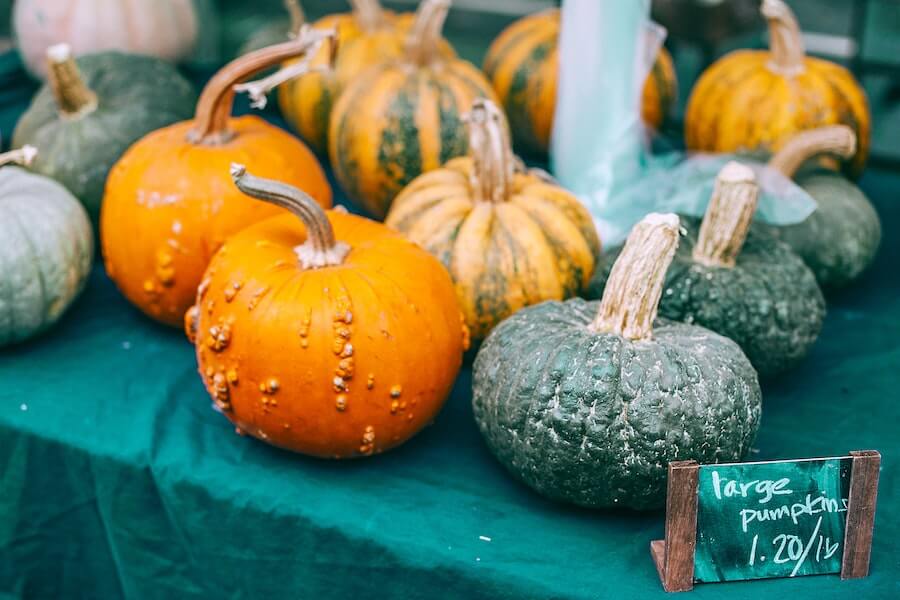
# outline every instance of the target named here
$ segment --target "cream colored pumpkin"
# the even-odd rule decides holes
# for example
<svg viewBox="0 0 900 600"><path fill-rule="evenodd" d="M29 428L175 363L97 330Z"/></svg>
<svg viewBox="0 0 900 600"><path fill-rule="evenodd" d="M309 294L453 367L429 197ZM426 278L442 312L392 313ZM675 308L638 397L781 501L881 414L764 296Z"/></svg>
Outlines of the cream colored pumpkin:
<svg viewBox="0 0 900 600"><path fill-rule="evenodd" d="M67 43L76 55L112 50L151 55L173 61L180 60L193 50L198 35L198 19L193 0L18 0L14 3L13 24L19 49L26 67L35 75L43 79L46 74L45 57L47 48L58 43Z"/></svg>

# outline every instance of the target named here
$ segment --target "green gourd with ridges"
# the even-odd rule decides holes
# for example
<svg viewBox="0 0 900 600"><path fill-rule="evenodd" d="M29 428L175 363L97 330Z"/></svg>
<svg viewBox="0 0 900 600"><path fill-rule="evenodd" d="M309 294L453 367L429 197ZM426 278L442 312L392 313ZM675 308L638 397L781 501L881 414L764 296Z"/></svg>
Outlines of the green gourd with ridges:
<svg viewBox="0 0 900 600"><path fill-rule="evenodd" d="M35 150L29 146L0 156L0 266L0 347L22 341L40 333L55 323L84 287L92 261L94 244L91 226L84 208L62 185L48 178L31 173L17 166L1 166L13 162L27 163L33 158Z"/></svg>
<svg viewBox="0 0 900 600"><path fill-rule="evenodd" d="M652 214L635 226L614 269L602 301L592 303L579 299L547 302L521 310L503 322L487 337L475 360L473 378L473 407L476 420L491 451L512 474L548 498L590 507L656 508L664 504L667 466L670 461L694 459L704 463L734 461L746 457L759 427L762 396L755 370L735 342L699 326L655 318L667 268L678 244L678 217Z"/></svg>
<svg viewBox="0 0 900 600"><path fill-rule="evenodd" d="M190 83L180 75L174 67L157 58L110 52L97 53L73 59L67 46L59 45L47 49L50 72L48 79L18 123L13 138L13 146L33 145L42 150L31 169L59 181L84 204L94 222L98 219L106 178L112 166L133 143L151 131L191 117L196 103L196 95Z"/></svg>

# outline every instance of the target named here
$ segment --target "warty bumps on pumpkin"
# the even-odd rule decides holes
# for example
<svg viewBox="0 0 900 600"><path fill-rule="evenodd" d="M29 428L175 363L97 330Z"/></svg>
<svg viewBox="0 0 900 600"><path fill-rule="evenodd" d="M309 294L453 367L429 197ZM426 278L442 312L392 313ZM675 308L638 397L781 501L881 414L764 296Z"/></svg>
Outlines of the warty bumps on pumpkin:
<svg viewBox="0 0 900 600"><path fill-rule="evenodd" d="M228 175L228 167L233 160L245 161L263 175L276 176L304 190L324 206L331 206L332 194L323 170L309 148L293 136L255 116L231 117L234 84L283 60L310 52L330 39L331 34L310 31L308 35L240 57L222 69L209 81L198 102L195 118L155 131L132 146L112 170L106 189L101 218L101 241L107 272L128 299L152 318L173 326L181 326L185 311L190 307L208 261L228 236L253 223L278 213L278 209L270 204L252 201L235 189Z"/></svg>
<svg viewBox="0 0 900 600"><path fill-rule="evenodd" d="M288 209L292 214L275 217L250 226L228 240L211 261L184 325L195 342L200 373L217 407L242 431L279 447L323 458L351 458L379 453L401 444L434 419L452 387L469 341L449 275L434 257L378 222L336 211L324 212L308 195L284 183L251 176L241 164L231 169L236 185L243 193Z"/></svg>

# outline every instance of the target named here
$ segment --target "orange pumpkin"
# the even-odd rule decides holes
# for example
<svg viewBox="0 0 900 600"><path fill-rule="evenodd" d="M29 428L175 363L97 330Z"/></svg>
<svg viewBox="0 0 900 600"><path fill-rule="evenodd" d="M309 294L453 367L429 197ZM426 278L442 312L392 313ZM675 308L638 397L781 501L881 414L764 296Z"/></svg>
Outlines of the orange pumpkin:
<svg viewBox="0 0 900 600"><path fill-rule="evenodd" d="M262 175L277 176L294 185L303 186L322 206L331 206L331 191L322 169L311 151L296 138L255 116L230 117L234 84L258 71L318 47L323 39L319 33L247 54L223 68L208 84L198 103L195 119L157 130L135 143L112 169L106 186L101 215L101 242L107 272L127 298L148 315L164 323L178 327L191 304L208 261L227 237L249 224L276 214L276 207L252 201L236 191L226 175L231 161L240 160L253 164Z"/></svg>
<svg viewBox="0 0 900 600"><path fill-rule="evenodd" d="M435 258L383 225L358 216L332 211L326 214L308 195L284 183L253 177L239 164L231 168L237 187L246 194L281 206L293 212L248 227L224 244L210 264L185 324L189 336L195 341L200 373L216 405L240 430L276 446L320 457L346 458L376 454L403 443L435 418L450 390L461 365L467 335L450 277Z"/></svg>
<svg viewBox="0 0 900 600"><path fill-rule="evenodd" d="M769 22L770 50L737 50L720 59L705 71L692 91L685 117L686 146L692 150L715 152L775 151L799 132L827 125L844 124L854 129L859 146L848 170L853 176L861 173L868 155L871 119L865 93L849 71L834 63L805 55L801 33L793 13L783 0L763 0L762 13Z"/></svg>

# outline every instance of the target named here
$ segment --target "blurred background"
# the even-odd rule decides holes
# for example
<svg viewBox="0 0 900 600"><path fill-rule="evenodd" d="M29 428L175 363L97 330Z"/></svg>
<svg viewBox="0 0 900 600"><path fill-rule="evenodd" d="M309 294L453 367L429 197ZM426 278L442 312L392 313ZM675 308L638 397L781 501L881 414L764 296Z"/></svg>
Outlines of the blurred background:
<svg viewBox="0 0 900 600"><path fill-rule="evenodd" d="M900 167L900 0L789 0L804 31L808 52L842 63L853 71L866 88L874 116L872 166ZM653 17L670 31L667 44L675 59L680 87L679 118L673 119L665 133L680 136L681 114L693 83L703 68L720 55L739 47L763 47L766 43L765 25L759 14L759 0L653 0ZM204 14L202 38L189 68L201 75L212 70L233 56L247 39L262 28L286 17L281 0L195 0ZM559 0L455 0L445 32L462 56L480 65L488 43L511 21L523 15L559 5ZM10 30L9 17L14 0L0 0L0 110L28 100L34 88L22 83L17 67ZM310 21L326 14L348 10L347 0L303 0L302 4ZM383 0L386 7L402 10L414 10L417 0Z"/></svg>

